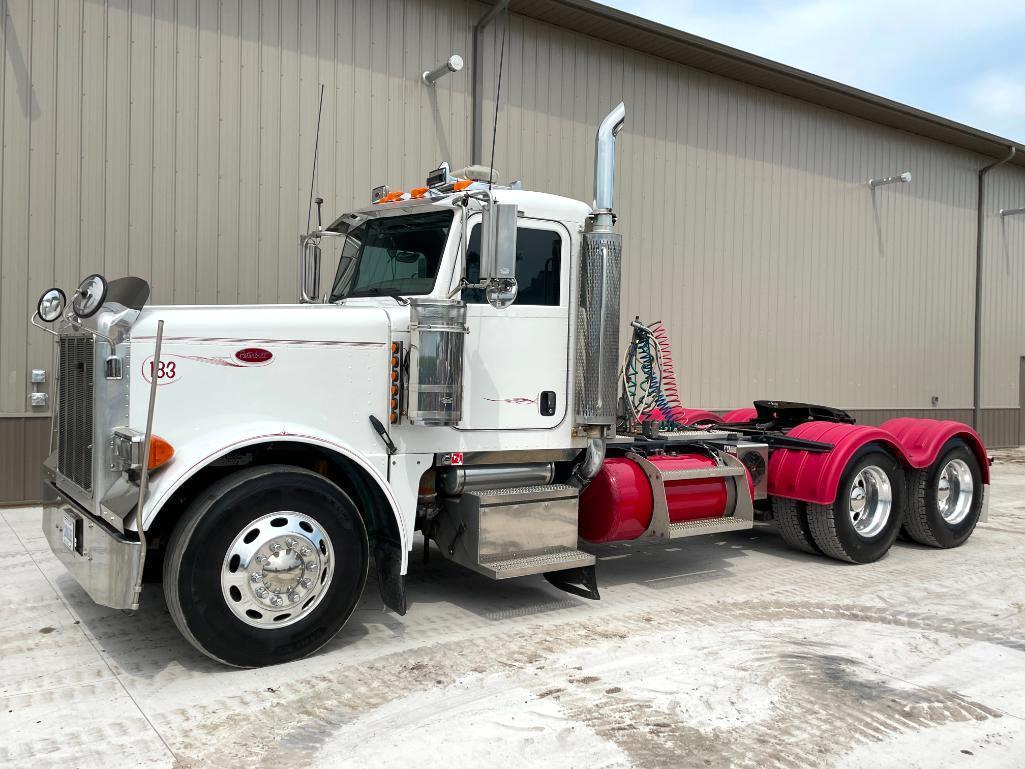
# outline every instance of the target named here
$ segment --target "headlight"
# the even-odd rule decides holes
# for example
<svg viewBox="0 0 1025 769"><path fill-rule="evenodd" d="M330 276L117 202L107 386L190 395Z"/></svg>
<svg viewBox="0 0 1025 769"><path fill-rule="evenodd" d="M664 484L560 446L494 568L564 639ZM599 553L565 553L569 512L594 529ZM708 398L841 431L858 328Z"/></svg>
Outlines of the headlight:
<svg viewBox="0 0 1025 769"><path fill-rule="evenodd" d="M61 289L56 287L48 290L42 294L37 305L37 313L42 320L46 322L52 322L58 319L62 314L66 304L66 296Z"/></svg>
<svg viewBox="0 0 1025 769"><path fill-rule="evenodd" d="M144 446L144 434L128 427L115 428L112 443L112 469L120 471L136 471L142 469ZM149 470L153 471L167 464L174 457L174 449L169 442L157 435L151 435L149 454L147 464Z"/></svg>
<svg viewBox="0 0 1025 769"><path fill-rule="evenodd" d="M112 464L114 469L120 471L129 471L141 469L144 444L144 434L129 428L116 428L113 438Z"/></svg>
<svg viewBox="0 0 1025 769"><path fill-rule="evenodd" d="M82 281L72 301L72 308L77 316L84 319L92 316L98 311L105 301L107 293L107 283L103 276L96 273L88 276Z"/></svg>

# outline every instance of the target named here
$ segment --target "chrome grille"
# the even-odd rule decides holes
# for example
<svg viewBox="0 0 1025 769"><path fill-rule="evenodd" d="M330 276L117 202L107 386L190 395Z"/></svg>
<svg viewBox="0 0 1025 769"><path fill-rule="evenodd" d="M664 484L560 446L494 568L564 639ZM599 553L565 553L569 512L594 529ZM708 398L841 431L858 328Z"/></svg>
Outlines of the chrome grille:
<svg viewBox="0 0 1025 769"><path fill-rule="evenodd" d="M89 335L61 335L59 342L58 425L58 472L86 491L91 491L92 485L94 339Z"/></svg>

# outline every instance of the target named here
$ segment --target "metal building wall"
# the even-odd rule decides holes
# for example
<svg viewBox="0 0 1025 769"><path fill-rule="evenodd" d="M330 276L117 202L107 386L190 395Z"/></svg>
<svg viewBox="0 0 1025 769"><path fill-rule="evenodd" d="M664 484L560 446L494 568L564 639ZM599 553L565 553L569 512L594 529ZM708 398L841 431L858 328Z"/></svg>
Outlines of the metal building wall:
<svg viewBox="0 0 1025 769"><path fill-rule="evenodd" d="M470 68L425 88L418 74L455 51L470 61L471 28L484 6L459 0L5 0L0 31L0 130L0 446L14 446L17 430L45 435L45 420L27 418L28 370L51 367L49 337L27 325L36 298L47 285L74 286L87 272L148 277L157 303L291 301L295 294L295 245L306 216L319 82L326 84L318 189L331 213L363 204L374 184L415 184L440 160L470 160ZM683 396L693 405L725 409L765 396L830 402L879 420L895 409L954 415L971 407L976 170L987 158L513 15L508 26L496 162L504 178L522 178L527 187L591 199L594 127L621 97L628 105L628 124L621 138L617 206L626 238L624 315L663 319L672 332ZM983 406L996 442L1017 442L1019 356L1025 355L1020 301L1025 220L997 220L990 211L987 227L987 316ZM992 207L1025 206L1025 172L1015 166L992 173ZM502 22L489 34L486 98L493 101ZM914 183L868 191L865 180L911 169ZM22 486L19 464L4 457L1 473ZM486 102L485 125L490 128L495 103Z"/></svg>
<svg viewBox="0 0 1025 769"><path fill-rule="evenodd" d="M526 20L513 19L508 42L497 164L532 185L589 200L593 129L605 109L622 96L628 103L628 120L619 144L617 206L625 239L624 313L662 319L671 330L684 397L694 405L725 410L765 396L832 403L880 419L892 410L933 411L932 396L938 397L936 414L971 409L977 169L990 160L959 149ZM997 311L988 314L985 407L1017 407L1018 354L1025 354L1024 328ZM914 182L869 190L867 179L912 170ZM998 177L1025 185L1025 171L1010 167ZM990 291L1011 292L995 274L987 274ZM1021 241L1007 247L1025 258Z"/></svg>

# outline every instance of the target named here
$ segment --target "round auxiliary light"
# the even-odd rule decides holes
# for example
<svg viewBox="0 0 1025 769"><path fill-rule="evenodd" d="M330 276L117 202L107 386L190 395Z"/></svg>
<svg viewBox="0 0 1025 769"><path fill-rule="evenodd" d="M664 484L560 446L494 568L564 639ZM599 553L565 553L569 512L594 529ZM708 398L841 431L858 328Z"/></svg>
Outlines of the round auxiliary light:
<svg viewBox="0 0 1025 769"><path fill-rule="evenodd" d="M72 309L79 318L88 318L95 314L104 303L107 293L107 283L104 277L98 274L93 274L86 277L80 285L72 301Z"/></svg>
<svg viewBox="0 0 1025 769"><path fill-rule="evenodd" d="M37 305L37 313L42 320L49 323L58 319L62 314L66 305L66 295L61 289L56 287L47 290L41 296Z"/></svg>

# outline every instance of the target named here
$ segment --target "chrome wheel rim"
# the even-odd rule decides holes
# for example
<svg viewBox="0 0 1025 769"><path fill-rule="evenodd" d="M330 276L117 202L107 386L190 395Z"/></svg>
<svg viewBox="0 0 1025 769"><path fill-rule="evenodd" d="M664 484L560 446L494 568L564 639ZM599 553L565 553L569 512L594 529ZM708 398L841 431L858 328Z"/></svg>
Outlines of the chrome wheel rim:
<svg viewBox="0 0 1025 769"><path fill-rule="evenodd" d="M858 473L852 484L849 497L849 515L856 533L865 538L875 537L886 527L893 505L892 487L888 475L878 466L868 466Z"/></svg>
<svg viewBox="0 0 1025 769"><path fill-rule="evenodd" d="M252 521L240 531L231 544L223 560L220 575L223 597L232 613L247 625L263 628L277 628L295 623L313 611L330 588L334 554L330 538L316 520L304 514L290 511L282 511L266 515Z"/></svg>
<svg viewBox="0 0 1025 769"><path fill-rule="evenodd" d="M971 508L974 495L974 481L968 464L963 459L951 459L941 470L938 477L936 494L938 511L945 521L950 524L957 524L964 520Z"/></svg>

